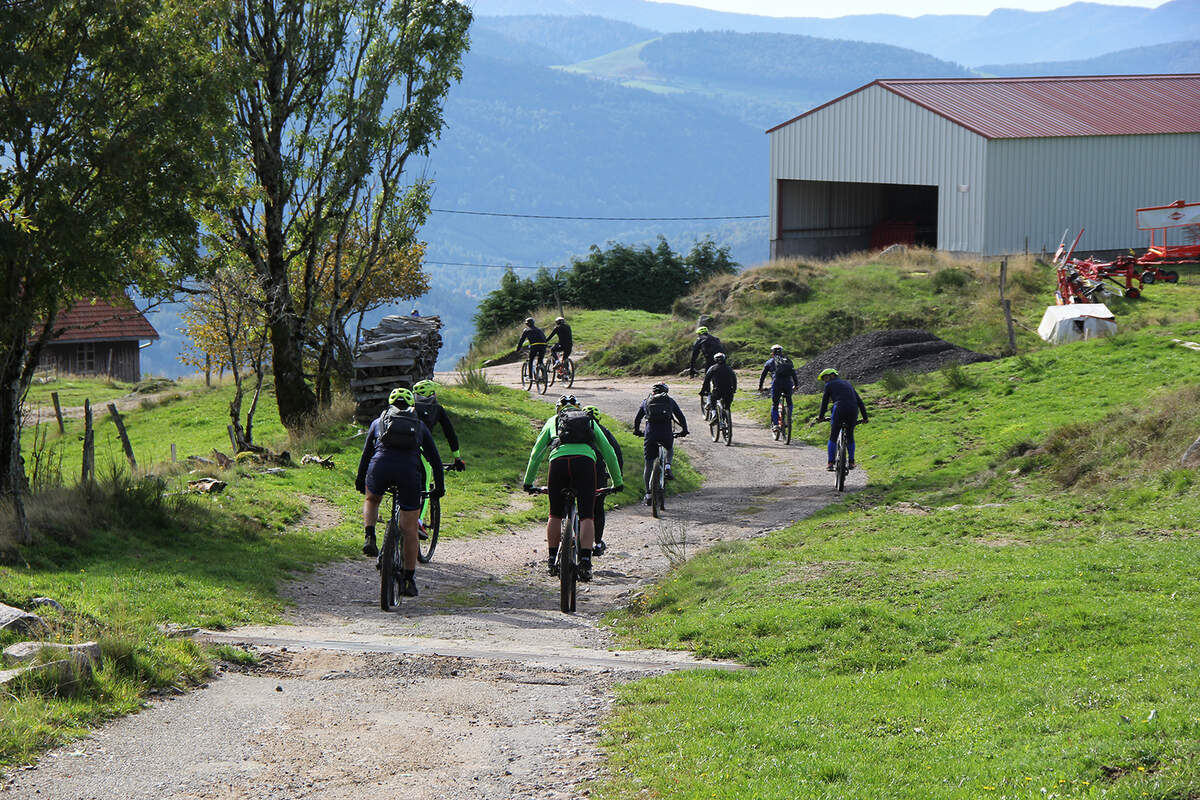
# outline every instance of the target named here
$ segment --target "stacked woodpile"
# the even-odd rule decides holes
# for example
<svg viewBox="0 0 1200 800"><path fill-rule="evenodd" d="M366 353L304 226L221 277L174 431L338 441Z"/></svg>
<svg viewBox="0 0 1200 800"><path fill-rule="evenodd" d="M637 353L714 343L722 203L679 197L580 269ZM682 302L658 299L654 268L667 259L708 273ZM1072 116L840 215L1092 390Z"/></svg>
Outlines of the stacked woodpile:
<svg viewBox="0 0 1200 800"><path fill-rule="evenodd" d="M442 325L439 317L386 316L378 325L363 334L358 356L354 363L354 377L350 386L357 405L356 418L362 425L379 416L386 405L390 392L398 386L410 387L421 379L432 379L442 340L439 332Z"/></svg>

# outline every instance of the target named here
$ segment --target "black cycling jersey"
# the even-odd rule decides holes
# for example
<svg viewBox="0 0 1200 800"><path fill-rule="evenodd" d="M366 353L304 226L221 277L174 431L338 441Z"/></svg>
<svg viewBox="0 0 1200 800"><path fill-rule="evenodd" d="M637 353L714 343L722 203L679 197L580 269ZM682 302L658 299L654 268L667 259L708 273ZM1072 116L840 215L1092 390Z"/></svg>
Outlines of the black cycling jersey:
<svg viewBox="0 0 1200 800"><path fill-rule="evenodd" d="M436 424L440 424L452 454L457 454L460 450L458 437L448 414L442 406L435 400L427 400L417 399L414 407L418 416L431 432Z"/></svg>
<svg viewBox="0 0 1200 800"><path fill-rule="evenodd" d="M532 348L544 348L546 344L546 334L539 328L535 326L527 326L523 331L516 347L519 349L527 340Z"/></svg>
<svg viewBox="0 0 1200 800"><path fill-rule="evenodd" d="M727 364L714 364L706 373L700 394L709 394L728 399L733 395L737 387L737 379L735 371Z"/></svg>
<svg viewBox="0 0 1200 800"><path fill-rule="evenodd" d="M760 391L767 375L772 375L772 387L785 390L796 390L799 386L799 379L794 367L788 358L780 356L773 356L765 363L760 375L759 386Z"/></svg>
<svg viewBox="0 0 1200 800"><path fill-rule="evenodd" d="M843 410L848 411L853 414L855 404L861 413L863 421L867 421L867 414L865 406L860 396L849 381L838 377L827 382L824 391L822 402L818 416L824 418L827 407L832 403L837 405Z"/></svg>
<svg viewBox="0 0 1200 800"><path fill-rule="evenodd" d="M704 355L706 369L713 364L714 357L717 353L725 352L724 346L718 338L711 334L706 333L699 336L693 346L690 359L689 370L694 373L697 358L702 352Z"/></svg>
<svg viewBox="0 0 1200 800"><path fill-rule="evenodd" d="M551 339L556 338L564 351L569 352L573 349L573 334L570 326L564 322L555 326L545 339L548 344Z"/></svg>

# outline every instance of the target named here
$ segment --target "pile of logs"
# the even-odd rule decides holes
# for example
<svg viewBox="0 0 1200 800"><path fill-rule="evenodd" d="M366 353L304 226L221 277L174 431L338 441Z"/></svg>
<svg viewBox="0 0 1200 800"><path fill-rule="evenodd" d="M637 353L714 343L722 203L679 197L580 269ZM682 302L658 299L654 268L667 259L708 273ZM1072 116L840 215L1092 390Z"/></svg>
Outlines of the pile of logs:
<svg viewBox="0 0 1200 800"><path fill-rule="evenodd" d="M386 316L378 325L363 334L358 356L353 365L354 373L351 388L356 404L356 419L363 424L367 424L381 413L392 390L398 386L410 387L421 379L432 379L442 340L439 332L442 325L439 317Z"/></svg>

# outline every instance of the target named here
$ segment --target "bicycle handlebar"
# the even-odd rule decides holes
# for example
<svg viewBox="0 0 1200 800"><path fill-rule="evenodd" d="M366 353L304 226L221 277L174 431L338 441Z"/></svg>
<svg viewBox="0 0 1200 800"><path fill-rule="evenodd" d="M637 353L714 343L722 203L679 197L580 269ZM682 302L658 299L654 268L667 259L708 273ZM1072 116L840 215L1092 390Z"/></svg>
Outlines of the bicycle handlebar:
<svg viewBox="0 0 1200 800"><path fill-rule="evenodd" d="M536 486L529 488L528 493L532 495L547 495L551 492L548 486ZM613 494L617 492L616 487L605 487L595 490L596 497ZM569 491L569 489L565 489L562 491Z"/></svg>

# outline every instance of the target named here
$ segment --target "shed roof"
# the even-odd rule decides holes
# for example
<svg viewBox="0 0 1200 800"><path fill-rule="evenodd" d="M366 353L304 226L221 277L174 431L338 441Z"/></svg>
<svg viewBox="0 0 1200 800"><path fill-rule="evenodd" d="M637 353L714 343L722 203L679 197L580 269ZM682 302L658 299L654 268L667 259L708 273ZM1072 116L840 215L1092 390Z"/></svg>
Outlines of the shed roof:
<svg viewBox="0 0 1200 800"><path fill-rule="evenodd" d="M879 79L768 130L768 134L872 86L879 86L988 139L1157 134L1200 133L1200 74L1063 77L924 79Z"/></svg>
<svg viewBox="0 0 1200 800"><path fill-rule="evenodd" d="M56 343L156 339L160 336L142 313L137 310L128 298L118 298L111 300L93 298L89 300L81 300L58 315L57 324L61 332L52 340Z"/></svg>

